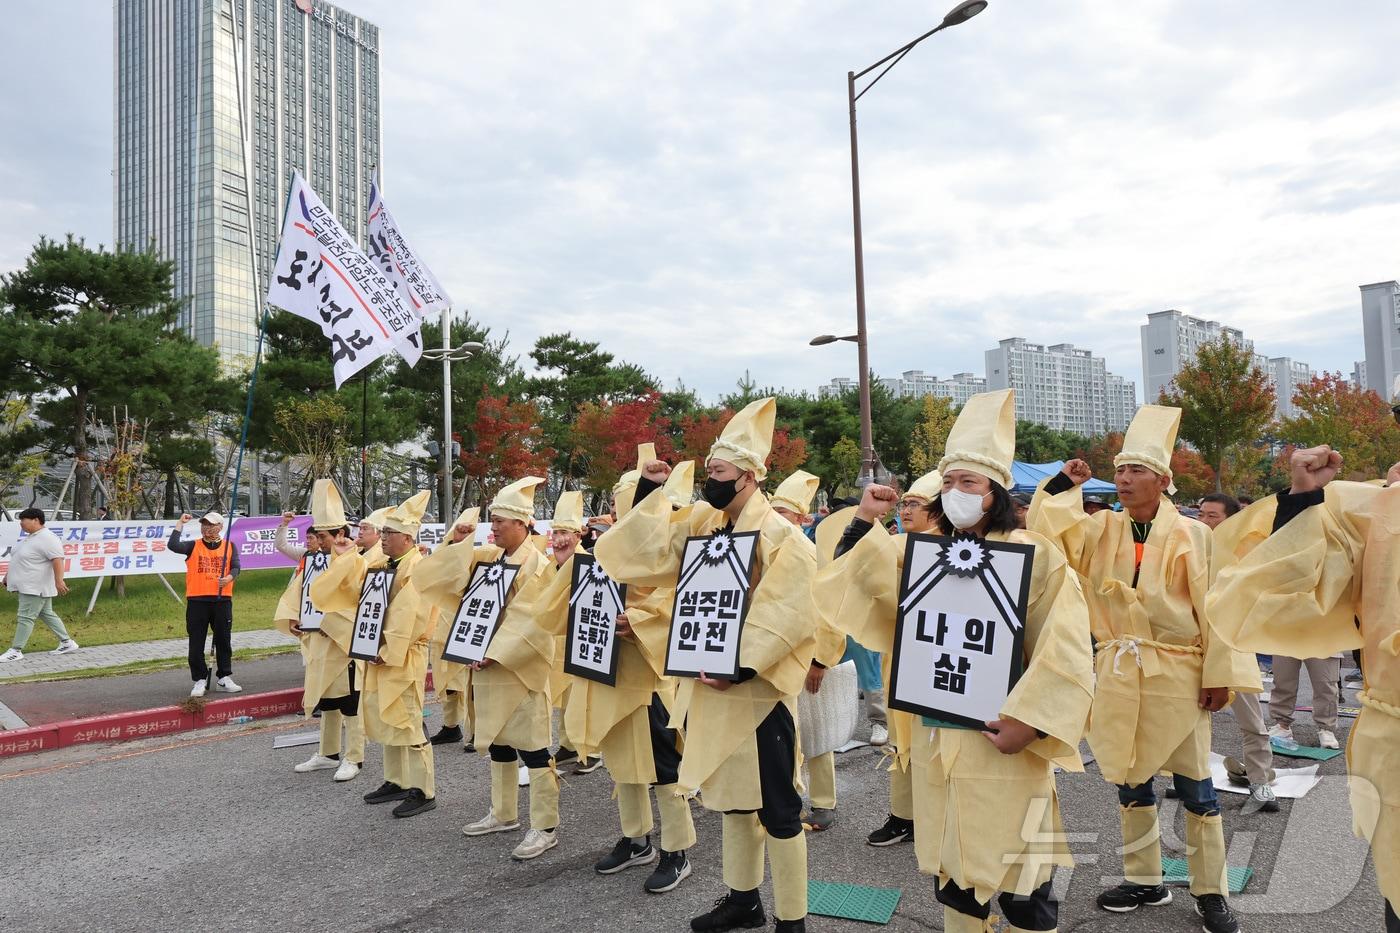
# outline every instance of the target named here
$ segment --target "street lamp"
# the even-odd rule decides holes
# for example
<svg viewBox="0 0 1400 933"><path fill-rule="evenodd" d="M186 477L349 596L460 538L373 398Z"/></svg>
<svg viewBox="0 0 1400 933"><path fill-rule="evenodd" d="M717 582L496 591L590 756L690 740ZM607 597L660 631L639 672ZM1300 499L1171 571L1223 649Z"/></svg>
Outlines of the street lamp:
<svg viewBox="0 0 1400 933"><path fill-rule="evenodd" d="M835 342L842 341L859 342L859 335L838 336L827 334L812 338L809 342L809 346L824 346Z"/></svg>
<svg viewBox="0 0 1400 933"><path fill-rule="evenodd" d="M468 359L485 348L481 342L466 341L453 348L450 341L450 324L449 309L444 307L441 312L442 348L423 349L422 357L442 361L443 383L443 439L440 454L442 477L439 495L441 520L445 524L451 522L453 517L452 468L452 413L451 390L451 363Z"/></svg>
<svg viewBox="0 0 1400 933"><path fill-rule="evenodd" d="M963 23L982 12L988 5L987 0L964 0L949 11L939 25L859 72L848 72L848 97L850 132L856 297L857 333L854 338L858 349L860 422L862 458L860 485L867 485L873 477L876 459L873 449L867 336L856 117L856 101L873 87L885 74L917 45L941 30ZM860 92L856 93L856 81L881 66L885 66ZM853 338L824 335L810 342L815 346Z"/></svg>

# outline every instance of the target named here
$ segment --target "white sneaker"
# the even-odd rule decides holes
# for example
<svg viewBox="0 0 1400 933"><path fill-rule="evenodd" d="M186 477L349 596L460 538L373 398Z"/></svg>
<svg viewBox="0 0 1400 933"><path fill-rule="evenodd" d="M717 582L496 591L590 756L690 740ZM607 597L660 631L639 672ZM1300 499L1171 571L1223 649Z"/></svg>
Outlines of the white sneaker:
<svg viewBox="0 0 1400 933"><path fill-rule="evenodd" d="M519 828L519 820L510 823L502 822L496 818L494 812L490 811L484 818L473 823L468 824L461 829L465 836L479 836L488 834L515 830Z"/></svg>
<svg viewBox="0 0 1400 933"><path fill-rule="evenodd" d="M306 773L319 770L325 770L340 767L340 761L318 754L314 755L306 761L298 764L294 766L294 772L299 773Z"/></svg>
<svg viewBox="0 0 1400 933"><path fill-rule="evenodd" d="M523 764L519 766L517 778L517 787L528 787L530 782L529 775L529 769Z"/></svg>
<svg viewBox="0 0 1400 933"><path fill-rule="evenodd" d="M243 688L239 685L230 676L226 676L218 679L215 685L215 690L219 692L234 693L242 692Z"/></svg>
<svg viewBox="0 0 1400 933"><path fill-rule="evenodd" d="M888 730L886 724L874 723L872 727L869 744L876 747L885 746L888 742Z"/></svg>
<svg viewBox="0 0 1400 933"><path fill-rule="evenodd" d="M75 641L70 638L60 643L51 653L57 655L63 655L78 650L81 646Z"/></svg>
<svg viewBox="0 0 1400 933"><path fill-rule="evenodd" d="M1295 740L1291 726L1286 726L1277 723L1269 728L1269 736L1271 740L1278 739L1282 740L1286 742Z"/></svg>
<svg viewBox="0 0 1400 933"><path fill-rule="evenodd" d="M207 687L207 679L201 679L194 682L189 695L192 697L204 697Z"/></svg>
<svg viewBox="0 0 1400 933"><path fill-rule="evenodd" d="M1319 747L1325 749L1339 749L1340 745L1335 733L1329 730L1318 729L1318 739Z"/></svg>
<svg viewBox="0 0 1400 933"><path fill-rule="evenodd" d="M530 860L539 856L549 849L557 846L557 830L547 831L532 829L527 832L525 837L512 853L512 858L519 860Z"/></svg>
<svg viewBox="0 0 1400 933"><path fill-rule="evenodd" d="M351 780L357 776L360 772L361 768L359 764L345 760L340 763L333 777L334 781L339 782L343 782Z"/></svg>
<svg viewBox="0 0 1400 933"><path fill-rule="evenodd" d="M21 660L24 654L18 649L12 647L0 655L0 663Z"/></svg>

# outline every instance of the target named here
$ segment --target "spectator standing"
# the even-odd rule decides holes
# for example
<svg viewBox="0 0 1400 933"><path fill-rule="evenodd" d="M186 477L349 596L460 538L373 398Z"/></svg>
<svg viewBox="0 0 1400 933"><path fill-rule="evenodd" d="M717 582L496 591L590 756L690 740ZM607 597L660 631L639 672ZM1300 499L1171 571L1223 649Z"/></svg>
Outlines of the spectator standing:
<svg viewBox="0 0 1400 933"><path fill-rule="evenodd" d="M241 571L238 550L222 534L225 519L219 513L210 511L200 518L201 538L191 541L181 541L181 529L193 516L182 513L167 543L167 549L186 556L186 622L189 645L188 658L193 685L189 696L202 697L207 690L211 673L205 658L205 639L212 628L216 663L215 691L238 693L243 689L231 677L232 598L235 579Z"/></svg>
<svg viewBox="0 0 1400 933"><path fill-rule="evenodd" d="M15 546L4 580L7 589L18 596L18 614L16 632L10 648L0 656L0 663L23 659L24 648L32 632L36 618L43 622L60 641L53 654L64 654L77 650L79 645L68 633L61 619L52 608L53 596L68 594L68 588L63 577L64 551L58 537L45 527L45 513L38 508L28 508L19 513L20 525L26 536Z"/></svg>

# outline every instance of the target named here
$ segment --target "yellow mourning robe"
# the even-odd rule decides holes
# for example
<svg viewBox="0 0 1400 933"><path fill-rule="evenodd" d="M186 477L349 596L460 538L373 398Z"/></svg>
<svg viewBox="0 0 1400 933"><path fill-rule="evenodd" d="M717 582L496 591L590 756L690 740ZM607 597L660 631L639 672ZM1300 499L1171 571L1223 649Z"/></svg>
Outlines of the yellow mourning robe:
<svg viewBox="0 0 1400 933"><path fill-rule="evenodd" d="M415 746L425 743L422 718L424 699L428 641L437 619L433 608L422 600L413 583L414 572L422 559L416 548L408 551L396 566L381 641L380 664L364 663L361 708L367 738L384 746ZM355 552L334 556L328 568L310 585L313 604L324 613L323 628L334 614L345 622L348 651L350 631L367 571L387 567L388 557L372 548L365 556Z"/></svg>
<svg viewBox="0 0 1400 933"><path fill-rule="evenodd" d="M1380 891L1392 904L1400 905L1400 488L1336 481L1326 486L1324 503L1304 510L1233 566L1222 570L1207 602L1212 620L1223 637L1244 651L1274 652L1291 657L1323 657L1358 648L1363 652L1362 710L1350 732L1347 752L1354 831L1370 842ZM1275 499L1258 503L1219 526L1239 536L1266 536L1272 525Z"/></svg>
<svg viewBox="0 0 1400 933"><path fill-rule="evenodd" d="M1054 770L1084 771L1078 750L1092 701L1092 666L1088 637L1087 610L1080 584L1058 551L1042 537L1025 531L989 534L988 540L1035 545L1024 638L1024 672L1000 712L1045 733L1016 755L1003 755L986 737L973 730L928 727L912 715L911 757L916 849L920 870L974 892L979 902L987 902L997 891L1028 894L1048 880L1055 865L1073 865L1060 817ZM813 592L822 616L872 650L892 651L907 536L891 536L877 523L846 553L818 572Z"/></svg>
<svg viewBox="0 0 1400 933"><path fill-rule="evenodd" d="M742 630L738 662L757 675L722 692L690 678L681 678L672 714L672 727L685 727L686 743L678 783L683 792L702 789L704 806L715 811L758 810L762 805L755 730L780 702L787 706L796 723L796 694L802 689L813 653L815 612L810 588L815 567L815 547L796 527L775 512L761 493L753 493L733 526L736 532L759 531L748 611ZM676 512L659 488L634 506L596 543L595 554L613 580L633 586L675 588L687 536L707 535L729 524L725 514L703 502Z"/></svg>
<svg viewBox="0 0 1400 933"><path fill-rule="evenodd" d="M616 685L612 687L587 678L565 674L571 686L564 714L566 732L584 758L601 754L614 783L651 785L657 781L651 738L649 708L653 694L658 694L669 713L675 709L676 678L663 676L674 590L663 588L628 587L625 597L626 612L633 634L618 636L614 647L617 654ZM561 671L573 570L573 557L559 567L540 601L539 623L557 636L558 657L556 665Z"/></svg>
<svg viewBox="0 0 1400 933"><path fill-rule="evenodd" d="M304 683L302 703L305 714L309 716L321 700L347 696L350 692L349 668L351 660L348 655L353 623L353 610L349 615L342 613L327 613L323 618L321 630L299 633L304 666ZM304 571L304 560L281 596L274 614L274 627L286 634L292 634L291 625L299 621L301 610L301 593Z"/></svg>
<svg viewBox="0 0 1400 933"><path fill-rule="evenodd" d="M1107 510L1086 516L1079 487L1051 496L1043 488L1036 493L1028 517L1028 528L1055 543L1082 578L1097 655L1095 695L1087 739L1105 780L1117 785L1140 785L1164 770L1198 780L1209 779L1211 714L1199 706L1202 688L1222 687L1255 694L1262 689L1256 661L1217 638L1206 620L1205 599L1210 584L1212 544L1210 528L1181 516L1169 499L1162 498L1143 549L1141 568L1134 588L1136 553L1129 515Z"/></svg>
<svg viewBox="0 0 1400 933"><path fill-rule="evenodd" d="M509 598L485 656L494 663L471 673L475 717L475 743L483 755L493 743L532 752L550 746L551 734L549 680L554 651L554 638L535 623L535 602L548 579L549 561L538 549L527 541L505 560L520 568L511 586ZM496 545L473 546L465 542L439 548L419 565L415 580L420 593L444 616L454 617L477 564L495 563L505 552Z"/></svg>

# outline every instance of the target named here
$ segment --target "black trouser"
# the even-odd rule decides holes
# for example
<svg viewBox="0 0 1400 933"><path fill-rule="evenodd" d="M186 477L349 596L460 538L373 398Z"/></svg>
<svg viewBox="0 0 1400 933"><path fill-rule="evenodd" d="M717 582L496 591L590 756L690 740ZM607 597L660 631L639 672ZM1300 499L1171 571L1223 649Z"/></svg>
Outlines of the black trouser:
<svg viewBox="0 0 1400 933"><path fill-rule="evenodd" d="M1393 905L1387 899L1385 907L1385 913L1386 933L1400 933L1400 917L1398 917Z"/></svg>
<svg viewBox="0 0 1400 933"><path fill-rule="evenodd" d="M489 757L493 762L512 763L517 761L517 757L530 769L536 769L550 767L551 763L551 756L547 748L530 751L518 751L513 747L505 745L491 744L488 748Z"/></svg>
<svg viewBox="0 0 1400 933"><path fill-rule="evenodd" d="M1004 892L998 895L998 903L1007 921L1019 929L1030 931L1051 931L1057 928L1058 902L1051 891L1051 881L1047 882L1027 896ZM936 897L939 902L959 913L985 920L990 915L990 905L977 902L974 892L962 889L950 883L942 884L935 880Z"/></svg>
<svg viewBox="0 0 1400 933"><path fill-rule="evenodd" d="M789 839L802 833L801 815L802 799L794 785L796 735L794 720L785 705L777 703L756 730L758 766L762 805L757 812L761 824L770 836L777 839Z"/></svg>
<svg viewBox="0 0 1400 933"><path fill-rule="evenodd" d="M659 695L654 693L648 711L654 766L657 780L653 786L662 786L677 783L681 756L678 746L678 734L676 730L669 728L670 715Z"/></svg>
<svg viewBox="0 0 1400 933"><path fill-rule="evenodd" d="M231 675L232 601L227 597L193 597L186 600L186 623L189 640L188 660L192 681L209 680L210 671L205 659L205 642L208 632L212 627L217 670L215 675L220 678Z"/></svg>
<svg viewBox="0 0 1400 933"><path fill-rule="evenodd" d="M360 694L356 684L356 663L352 660L348 666L348 675L349 693L344 696L333 698L321 698L312 712L336 711L347 717L354 717L358 715L358 710Z"/></svg>

